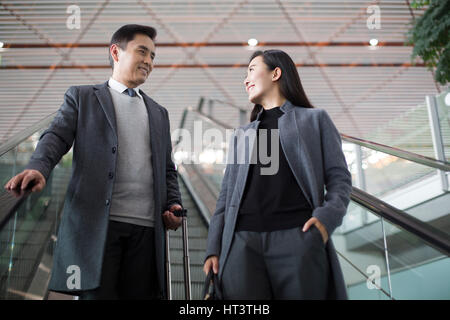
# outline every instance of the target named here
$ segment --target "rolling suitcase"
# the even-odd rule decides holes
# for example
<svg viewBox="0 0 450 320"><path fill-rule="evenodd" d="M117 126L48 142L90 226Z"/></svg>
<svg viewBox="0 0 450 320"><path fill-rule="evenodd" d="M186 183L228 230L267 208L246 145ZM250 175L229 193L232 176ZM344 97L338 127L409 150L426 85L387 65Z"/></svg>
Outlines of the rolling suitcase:
<svg viewBox="0 0 450 320"><path fill-rule="evenodd" d="M183 259L184 275L185 297L186 301L191 299L190 267L188 245L187 215L187 209L181 209L173 212L176 217L182 217L182 228L183 250ZM166 285L167 299L172 301L171 278L170 255L170 232L167 228L165 231L165 240L166 272Z"/></svg>

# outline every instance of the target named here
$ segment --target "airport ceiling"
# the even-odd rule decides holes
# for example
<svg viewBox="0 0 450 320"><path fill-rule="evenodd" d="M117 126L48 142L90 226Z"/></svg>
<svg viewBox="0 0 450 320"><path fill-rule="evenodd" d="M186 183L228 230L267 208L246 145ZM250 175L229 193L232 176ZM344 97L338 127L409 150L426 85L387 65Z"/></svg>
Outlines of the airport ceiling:
<svg viewBox="0 0 450 320"><path fill-rule="evenodd" d="M371 136L372 132L424 102L425 95L438 93L442 88L434 82L432 73L419 60L411 61L412 46L403 45L412 20L424 12L410 9L408 1L289 1L285 0L165 1L118 1L110 0L88 1L26 1L0 1L0 42L4 43L0 51L0 144L8 140L11 136L57 110L63 101L64 92L71 85L104 83L111 74L107 58L109 41L112 33L124 24L135 23L154 26L157 30L155 68L142 89L169 111L172 130L179 126L183 110L188 106L196 107L201 97L221 100L251 110L243 85L248 59L254 49L279 48L289 53L297 65L305 91L315 106L326 109L341 132L362 138ZM239 123L239 113L229 105L215 103L213 114L217 118L235 128ZM248 40L254 38L260 43L255 47L249 47ZM369 39L376 39L380 42L374 47L369 45ZM373 19L378 12L380 20Z"/></svg>

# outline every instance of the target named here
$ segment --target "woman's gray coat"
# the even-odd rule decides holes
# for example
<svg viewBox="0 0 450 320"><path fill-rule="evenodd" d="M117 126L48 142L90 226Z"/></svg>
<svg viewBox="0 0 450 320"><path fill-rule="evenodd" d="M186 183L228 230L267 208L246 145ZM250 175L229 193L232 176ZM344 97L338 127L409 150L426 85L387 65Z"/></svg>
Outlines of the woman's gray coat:
<svg viewBox="0 0 450 320"><path fill-rule="evenodd" d="M331 275L328 292L328 299L347 299L347 294L342 272L331 237L334 230L341 224L349 203L352 188L351 177L342 149L342 144L340 135L326 111L322 109L297 107L287 101L279 108L285 113L278 120L278 124L281 146L292 171L301 189L310 203L313 210L312 216L317 218L326 228L330 237L326 247L331 270ZM213 255L219 256L219 277L221 277L223 268L227 261L227 256L232 242L237 216L249 169L250 162L231 161L243 154L248 155L253 151L252 146L257 136L248 134L252 130L257 130L259 125L260 111L256 120L236 130L233 134L229 150L227 165L215 211L210 222L207 244L206 257ZM244 143L251 136L250 143Z"/></svg>

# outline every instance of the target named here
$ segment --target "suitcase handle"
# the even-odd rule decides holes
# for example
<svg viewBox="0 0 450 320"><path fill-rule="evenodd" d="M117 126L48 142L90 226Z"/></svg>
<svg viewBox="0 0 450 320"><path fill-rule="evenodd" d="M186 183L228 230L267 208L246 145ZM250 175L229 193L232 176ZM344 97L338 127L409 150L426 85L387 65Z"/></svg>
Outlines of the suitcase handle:
<svg viewBox="0 0 450 320"><path fill-rule="evenodd" d="M180 210L176 210L172 212L175 216L180 217L187 217L187 209L178 209Z"/></svg>
<svg viewBox="0 0 450 320"><path fill-rule="evenodd" d="M190 266L188 238L187 221L187 209L182 209L173 211L173 214L178 217L182 217L182 228L183 250L184 279L185 289L185 299L190 301L191 297L191 293ZM171 281L170 260L170 256L169 249L170 251L169 238L169 230L165 230L166 234L166 286L169 300L173 299L171 293Z"/></svg>

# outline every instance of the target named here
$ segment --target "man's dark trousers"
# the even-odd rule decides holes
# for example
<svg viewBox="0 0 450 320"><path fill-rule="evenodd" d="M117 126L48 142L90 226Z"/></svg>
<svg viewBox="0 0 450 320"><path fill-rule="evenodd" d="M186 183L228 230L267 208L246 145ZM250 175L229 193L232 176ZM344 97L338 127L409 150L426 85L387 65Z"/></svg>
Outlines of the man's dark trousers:
<svg viewBox="0 0 450 320"><path fill-rule="evenodd" d="M159 292L156 274L154 237L154 228L113 221L109 221L109 225L102 268L101 282L100 287L94 290L84 291L80 296L80 300L129 299L153 299L158 298L155 292Z"/></svg>

